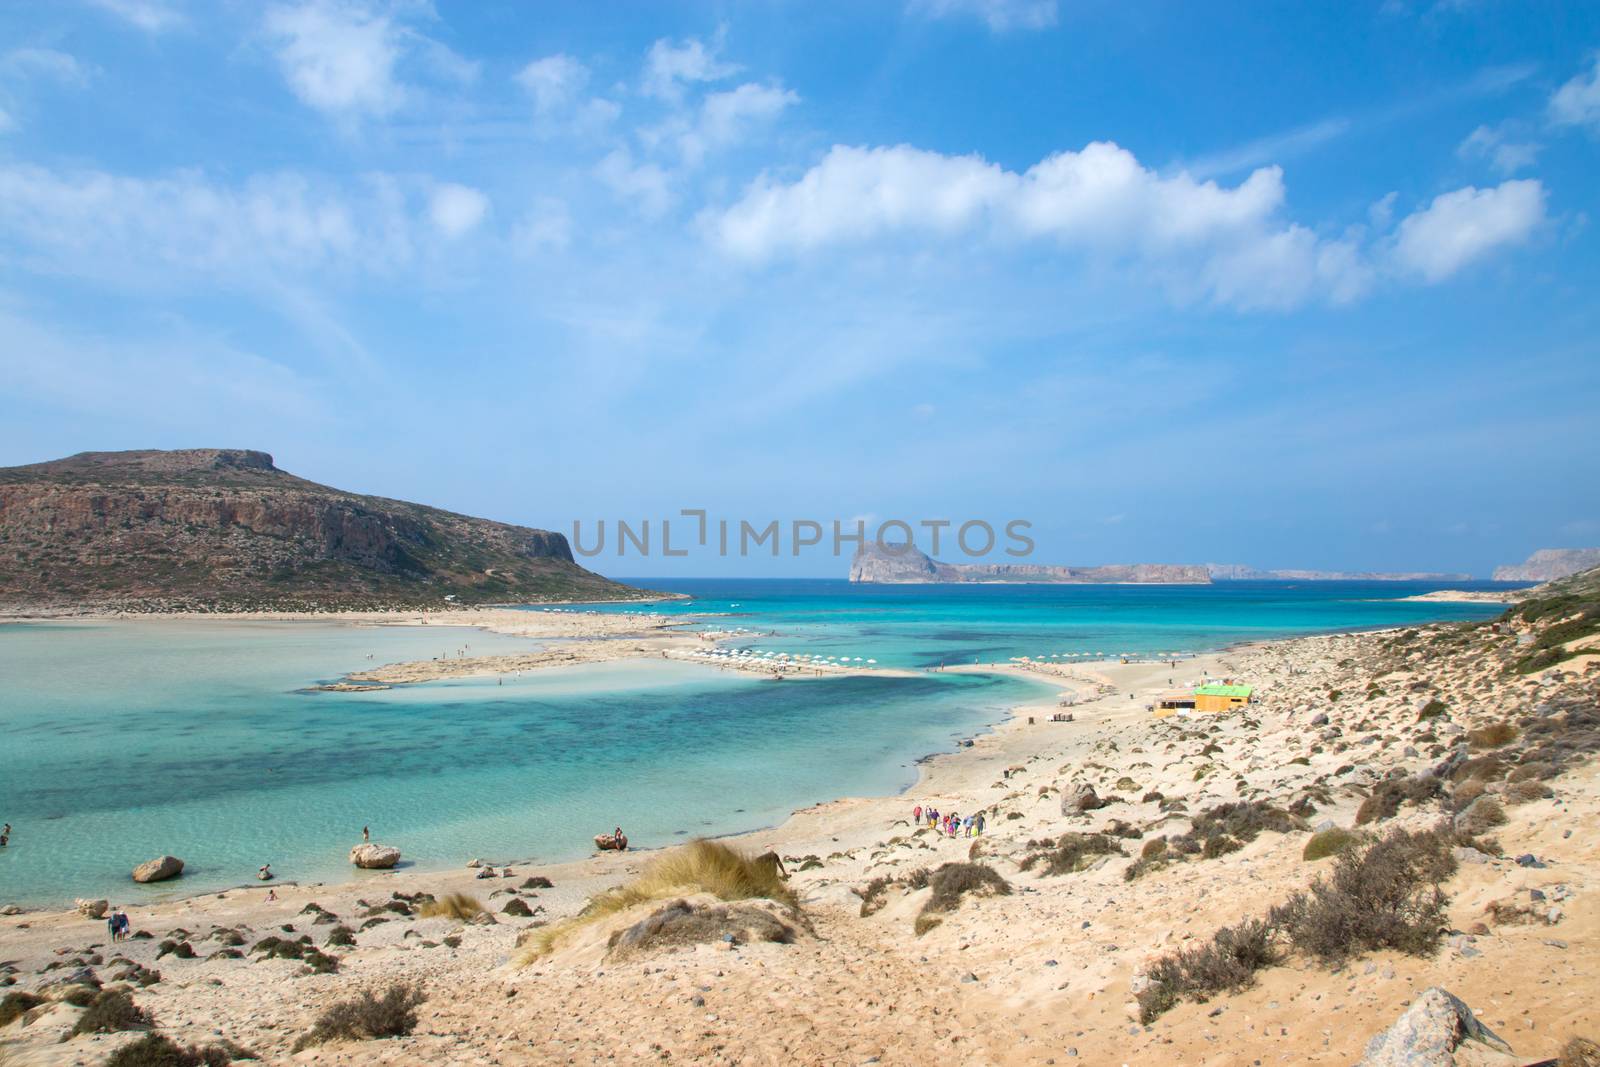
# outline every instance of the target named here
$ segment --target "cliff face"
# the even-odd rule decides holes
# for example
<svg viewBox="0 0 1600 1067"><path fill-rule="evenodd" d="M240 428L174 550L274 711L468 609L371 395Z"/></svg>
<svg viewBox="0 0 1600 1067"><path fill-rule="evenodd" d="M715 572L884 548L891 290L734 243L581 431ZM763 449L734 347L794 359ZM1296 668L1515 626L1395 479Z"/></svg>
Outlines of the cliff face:
<svg viewBox="0 0 1600 1067"><path fill-rule="evenodd" d="M1493 574L1494 579L1500 581L1530 581L1545 582L1569 576L1591 568L1600 567L1600 548L1582 548L1578 549L1541 549L1536 551L1523 563L1497 567Z"/></svg>
<svg viewBox="0 0 1600 1067"><path fill-rule="evenodd" d="M339 491L281 472L263 451L214 449L81 454L62 460L0 470L0 602L12 607L118 606L130 609L384 607L442 604L447 595L462 603L619 598L638 593L579 567L561 534L469 517L420 505Z"/></svg>
<svg viewBox="0 0 1600 1067"><path fill-rule="evenodd" d="M912 546L898 553L889 551L873 541L859 548L852 561L849 578L852 582L898 584L911 583L1007 582L1024 583L1119 583L1208 584L1210 580L1203 566L1158 564L1111 565L1092 567L1076 567L1024 564L952 564L934 560Z"/></svg>

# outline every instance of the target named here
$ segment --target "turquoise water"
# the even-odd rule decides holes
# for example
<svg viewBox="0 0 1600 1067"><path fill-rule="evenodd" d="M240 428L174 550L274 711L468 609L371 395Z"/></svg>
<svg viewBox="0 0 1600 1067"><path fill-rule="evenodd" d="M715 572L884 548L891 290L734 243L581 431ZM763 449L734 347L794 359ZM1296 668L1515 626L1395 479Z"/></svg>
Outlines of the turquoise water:
<svg viewBox="0 0 1600 1067"><path fill-rule="evenodd" d="M266 861L283 880L330 880L352 875L345 854L369 823L376 840L400 845L409 864L456 868L471 858L560 860L592 852L591 837L620 823L639 846L776 824L797 807L841 796L896 792L915 781L915 759L970 735L1010 706L1053 693L1009 678L836 678L779 684L675 662L643 660L539 672L505 680L466 679L370 693L307 692L301 687L364 666L369 652L380 662L447 654L468 642L474 654L529 647L529 642L456 629L359 629L315 624L237 627L144 623L0 626L0 730L0 819L14 824L12 845L0 852L0 902L56 903L89 893L127 902L240 884ZM137 887L126 876L132 865L167 851L186 859L185 878L162 886Z"/></svg>
<svg viewBox="0 0 1600 1067"><path fill-rule="evenodd" d="M790 581L633 579L634 584L692 597L641 608L635 605L597 606L597 610L629 612L652 610L675 614L715 613L703 628L747 628L763 634L734 645L798 653L873 658L886 666L924 668L946 663L1003 662L1014 657L1058 657L1073 653L1107 656L1209 651L1242 641L1320 632L1374 628L1425 621L1487 618L1504 610L1498 605L1403 601L1399 598L1446 587L1440 584L1385 582L1229 582L1204 586L1120 585L859 585L840 580L794 580ZM1511 583L1457 582L1448 588L1483 589L1517 588Z"/></svg>
<svg viewBox="0 0 1600 1067"><path fill-rule="evenodd" d="M646 660L537 672L514 678L457 680L371 693L311 692L304 687L379 662L527 649L532 642L448 627L349 627L321 624L140 623L0 625L0 820L14 824L12 845L0 852L0 901L42 905L94 893L123 903L244 883L264 861L286 880L350 878L345 855L365 824L421 868L457 867L470 858L554 861L587 854L593 834L621 824L641 847L776 824L795 808L841 796L891 793L915 781L915 760L976 732L1010 706L1051 698L1055 690L1000 676L845 677L778 683L678 662ZM877 659L881 665L911 667L1090 651L1098 654L1201 651L1244 639L1495 614L1495 606L1394 602L1426 586L1242 583L1206 587L854 586L841 582L657 582L695 596L660 610L720 613L704 625L759 630L743 646ZM163 886L137 887L126 876L132 865L168 851L187 860L186 878Z"/></svg>

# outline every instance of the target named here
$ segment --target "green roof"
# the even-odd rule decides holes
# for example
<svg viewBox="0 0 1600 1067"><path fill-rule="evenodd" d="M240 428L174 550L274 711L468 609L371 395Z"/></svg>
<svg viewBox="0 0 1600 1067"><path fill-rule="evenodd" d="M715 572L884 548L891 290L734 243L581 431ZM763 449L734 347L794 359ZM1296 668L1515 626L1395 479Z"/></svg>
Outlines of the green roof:
<svg viewBox="0 0 1600 1067"><path fill-rule="evenodd" d="M1195 688L1195 696L1212 696L1235 697L1248 699L1252 695L1253 687L1246 685L1209 684Z"/></svg>

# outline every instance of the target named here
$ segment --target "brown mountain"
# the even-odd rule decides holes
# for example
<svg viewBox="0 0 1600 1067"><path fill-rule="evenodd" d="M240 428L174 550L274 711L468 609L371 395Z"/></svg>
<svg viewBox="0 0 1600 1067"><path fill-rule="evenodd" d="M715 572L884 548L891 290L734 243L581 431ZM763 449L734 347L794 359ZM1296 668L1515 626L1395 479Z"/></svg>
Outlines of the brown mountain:
<svg viewBox="0 0 1600 1067"><path fill-rule="evenodd" d="M310 482L277 469L268 453L227 448L171 451L90 452L34 465L0 468L0 604L10 609L112 607L128 610L209 610L374 608L442 606L450 596L457 604L619 599L645 595L577 566L564 535L467 516L417 504L351 493Z"/></svg>

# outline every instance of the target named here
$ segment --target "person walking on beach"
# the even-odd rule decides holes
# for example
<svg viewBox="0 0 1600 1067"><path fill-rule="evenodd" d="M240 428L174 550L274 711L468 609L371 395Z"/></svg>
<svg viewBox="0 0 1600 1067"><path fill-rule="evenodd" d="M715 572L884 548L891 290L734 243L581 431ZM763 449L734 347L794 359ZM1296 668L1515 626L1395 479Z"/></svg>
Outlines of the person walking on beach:
<svg viewBox="0 0 1600 1067"><path fill-rule="evenodd" d="M923 811L922 806L919 804L914 808L912 821L913 825L920 824Z"/></svg>
<svg viewBox="0 0 1600 1067"><path fill-rule="evenodd" d="M976 836L982 836L985 823L985 816L981 811L975 815L974 827Z"/></svg>

